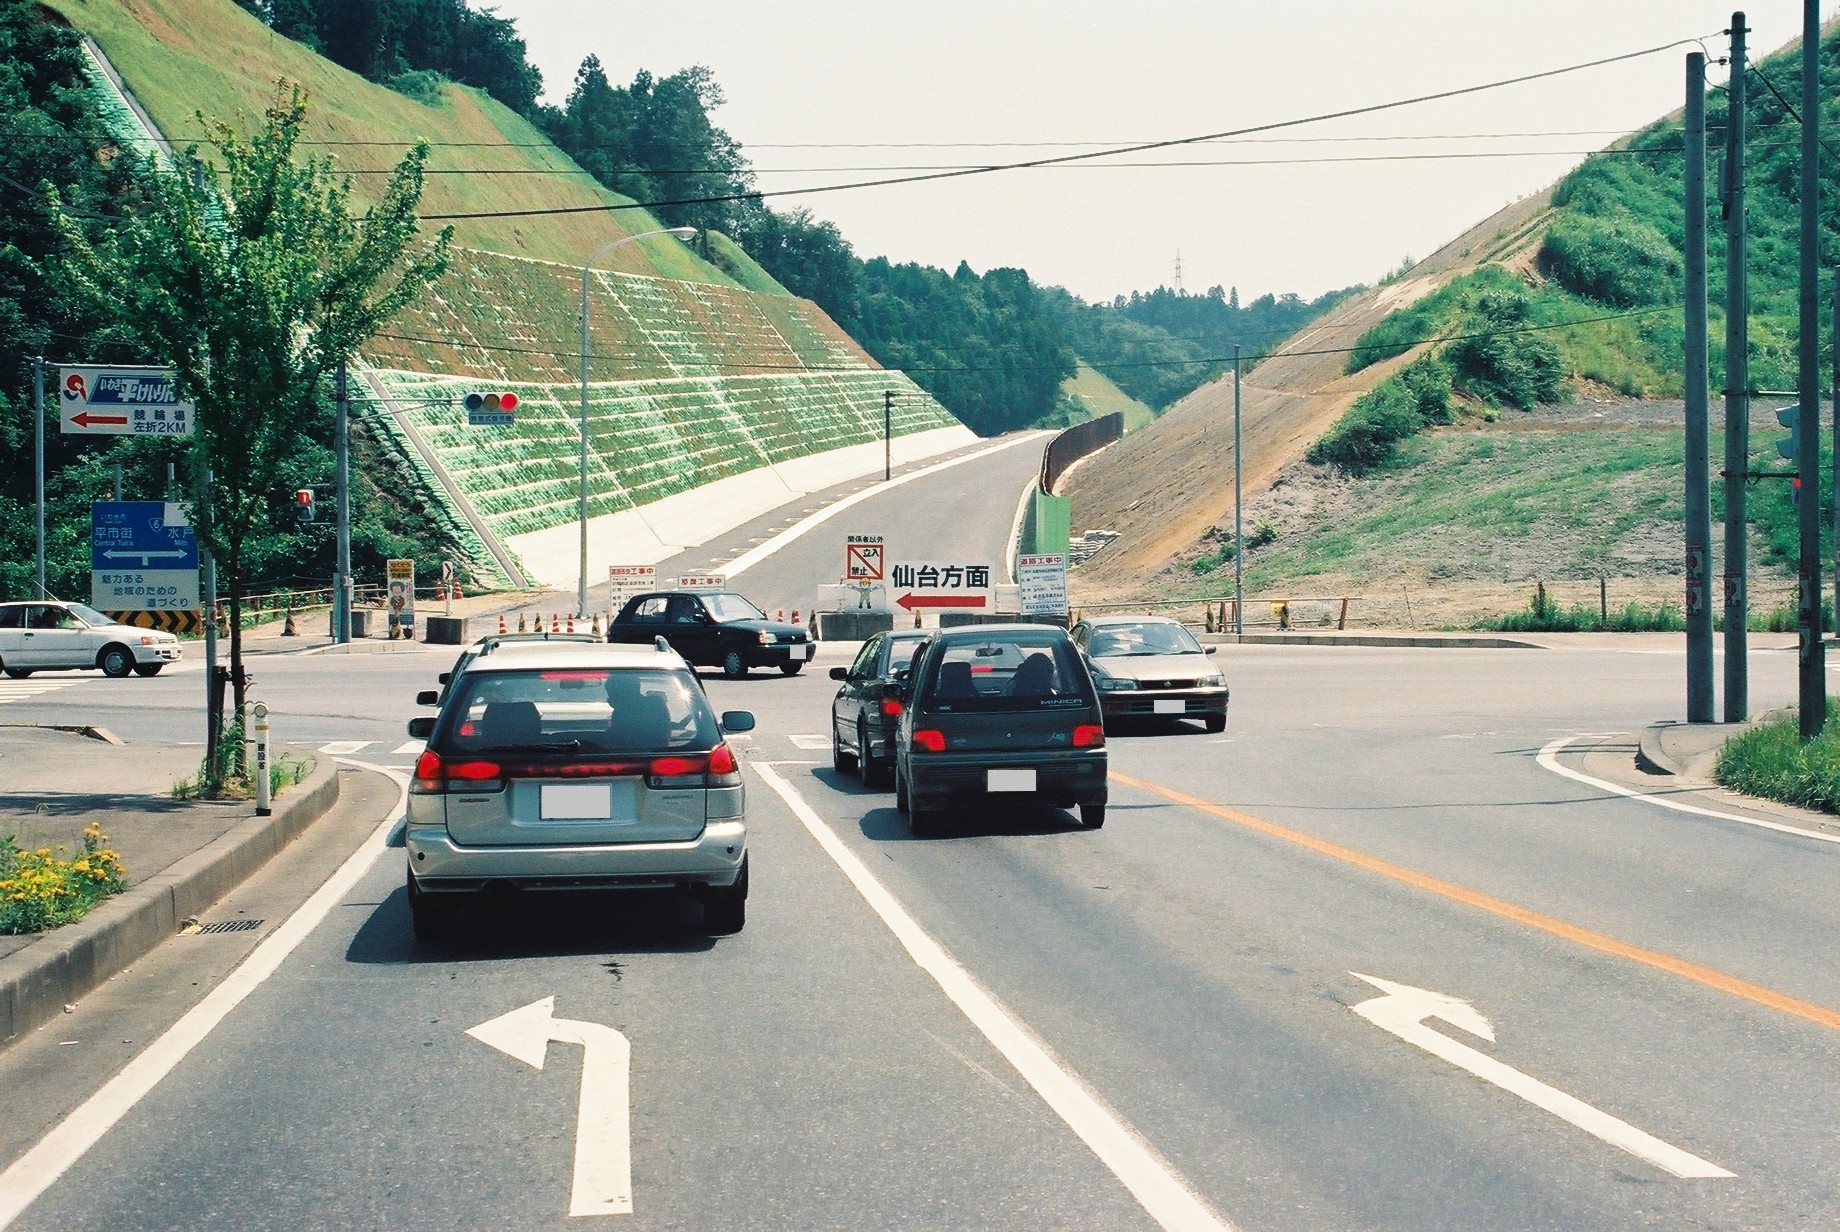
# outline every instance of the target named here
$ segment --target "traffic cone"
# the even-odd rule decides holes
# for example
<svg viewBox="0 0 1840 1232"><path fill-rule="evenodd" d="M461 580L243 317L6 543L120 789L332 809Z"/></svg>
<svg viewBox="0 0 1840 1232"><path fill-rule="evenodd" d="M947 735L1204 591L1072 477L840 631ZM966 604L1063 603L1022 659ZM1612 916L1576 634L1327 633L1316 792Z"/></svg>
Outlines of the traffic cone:
<svg viewBox="0 0 1840 1232"><path fill-rule="evenodd" d="M505 613L501 612L498 615L498 633L504 636L507 632L507 625Z"/></svg>
<svg viewBox="0 0 1840 1232"><path fill-rule="evenodd" d="M795 608L792 610L790 623L796 625L801 624L799 610Z"/></svg>
<svg viewBox="0 0 1840 1232"><path fill-rule="evenodd" d="M591 633L597 638L602 636L602 628L600 614L598 611L593 614L591 629Z"/></svg>
<svg viewBox="0 0 1840 1232"><path fill-rule="evenodd" d="M575 616L571 611L567 616L566 621L566 632L572 635L575 631L574 624Z"/></svg>
<svg viewBox="0 0 1840 1232"><path fill-rule="evenodd" d="M780 623L785 623L786 614L784 609L777 609L775 620Z"/></svg>
<svg viewBox="0 0 1840 1232"><path fill-rule="evenodd" d="M282 636L292 637L293 636L298 636L295 626L294 618L290 608L287 612Z"/></svg>
<svg viewBox="0 0 1840 1232"><path fill-rule="evenodd" d="M465 598L460 583L456 580L453 585L453 598L458 599Z"/></svg>
<svg viewBox="0 0 1840 1232"><path fill-rule="evenodd" d="M551 625L550 632L555 633L560 632L560 623L559 616L556 612L552 611L551 618Z"/></svg>

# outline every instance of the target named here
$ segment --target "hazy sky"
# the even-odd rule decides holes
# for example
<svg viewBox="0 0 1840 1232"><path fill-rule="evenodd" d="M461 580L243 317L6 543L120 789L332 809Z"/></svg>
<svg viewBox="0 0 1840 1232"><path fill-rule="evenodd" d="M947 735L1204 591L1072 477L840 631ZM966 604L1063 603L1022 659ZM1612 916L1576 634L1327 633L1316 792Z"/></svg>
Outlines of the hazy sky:
<svg viewBox="0 0 1840 1232"><path fill-rule="evenodd" d="M741 144L764 191L897 176L909 169L988 165L1249 128L1499 81L1700 38L1711 61L1725 57L1731 0L943 0L898 4L859 0L705 0L692 6L615 0L491 0L500 15L514 19L547 83L546 101L562 102L585 55L596 54L617 86L643 68L660 77L697 63L709 67L727 97L713 118ZM1089 164L772 199L782 212L801 206L837 224L859 255L979 270L1012 265L1090 300L1176 283L1195 293L1222 284L1249 298L1268 292L1314 296L1335 287L1376 281L1407 257L1422 257L1507 203L1544 187L1590 152L1683 104L1686 44L1613 64L1439 102ZM1773 51L1800 33L1801 0L1761 0L1746 7L1753 55ZM1797 98L1800 80L1789 72L1775 84Z"/></svg>

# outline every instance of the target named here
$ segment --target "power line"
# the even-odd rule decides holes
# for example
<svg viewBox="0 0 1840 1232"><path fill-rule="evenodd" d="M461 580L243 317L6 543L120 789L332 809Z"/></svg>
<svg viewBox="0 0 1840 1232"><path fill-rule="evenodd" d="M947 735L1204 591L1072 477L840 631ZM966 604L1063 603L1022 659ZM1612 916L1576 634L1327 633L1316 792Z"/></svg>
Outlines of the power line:
<svg viewBox="0 0 1840 1232"><path fill-rule="evenodd" d="M1421 96L1214 133L1033 160L825 186L742 193L663 201L479 212L423 216L426 222L492 218L549 216L722 203L796 195L804 195L923 182L1042 167L1196 144L1379 112L1541 80L1651 55L1690 43L1697 44L1698 39L1684 39L1655 47L1551 70Z"/></svg>

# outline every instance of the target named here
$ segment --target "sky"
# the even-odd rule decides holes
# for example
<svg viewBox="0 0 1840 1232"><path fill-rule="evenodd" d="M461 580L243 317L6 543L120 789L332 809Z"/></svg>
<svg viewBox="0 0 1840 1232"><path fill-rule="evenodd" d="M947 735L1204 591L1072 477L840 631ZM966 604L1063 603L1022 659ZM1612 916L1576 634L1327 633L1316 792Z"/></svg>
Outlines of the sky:
<svg viewBox="0 0 1840 1232"><path fill-rule="evenodd" d="M1161 286L1314 297L1335 288L1376 282L1518 199L1542 190L1594 150L1683 106L1687 53L1705 50L1709 84L1723 83L1731 0L978 0L707 0L684 6L625 0L491 0L499 15L514 20L553 104L564 102L584 56L597 55L614 85L706 65L726 96L711 118L740 144L764 191L806 188L955 167L983 166L1243 130L1472 87L1666 47L1614 63L1448 99L1089 163L770 199L780 212L802 207L837 226L858 255L951 268L1023 267L1038 285L1062 286L1091 303ZM1757 0L1745 9L1753 60L1800 35L1801 0ZM1775 84L1796 98L1800 79L1791 72ZM1821 0L1824 20L1840 9L1840 0Z"/></svg>

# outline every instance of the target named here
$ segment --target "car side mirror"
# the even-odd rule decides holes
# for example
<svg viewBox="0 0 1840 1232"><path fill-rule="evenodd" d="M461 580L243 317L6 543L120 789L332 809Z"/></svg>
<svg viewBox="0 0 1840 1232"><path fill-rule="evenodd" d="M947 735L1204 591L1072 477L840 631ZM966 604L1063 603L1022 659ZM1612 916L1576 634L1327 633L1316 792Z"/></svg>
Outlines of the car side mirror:
<svg viewBox="0 0 1840 1232"><path fill-rule="evenodd" d="M840 666L834 666L829 671L829 678L838 681L847 681L849 678L849 672L848 668Z"/></svg>
<svg viewBox="0 0 1840 1232"><path fill-rule="evenodd" d="M452 672L444 671L439 674L437 678L438 683L444 685L450 683Z"/></svg>
<svg viewBox="0 0 1840 1232"><path fill-rule="evenodd" d="M1214 655L1218 649L1217 645L1211 644L1204 647L1204 654L1209 655Z"/></svg>
<svg viewBox="0 0 1840 1232"><path fill-rule="evenodd" d="M904 702L907 698L907 682L905 676L900 676L885 683L882 690L882 699L887 700Z"/></svg>
<svg viewBox="0 0 1840 1232"><path fill-rule="evenodd" d="M749 711L724 711L720 718L720 724L725 732L734 733L743 733L751 731L755 728L756 723L754 715Z"/></svg>
<svg viewBox="0 0 1840 1232"><path fill-rule="evenodd" d="M418 692L416 696L416 704L426 706L438 705L440 698L439 690L424 690Z"/></svg>
<svg viewBox="0 0 1840 1232"><path fill-rule="evenodd" d="M407 734L415 738L426 740L432 736L436 722L436 718L423 716L411 719L407 724Z"/></svg>

